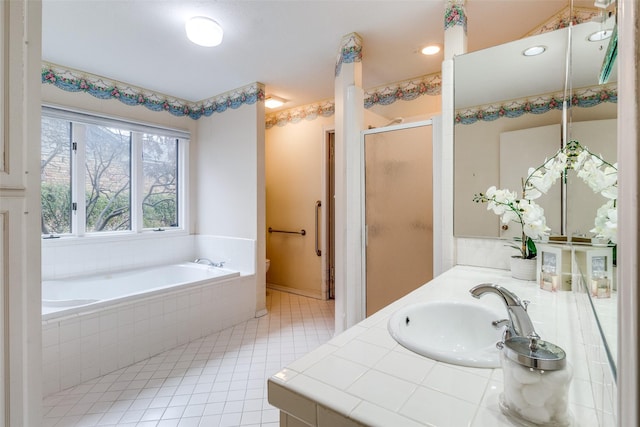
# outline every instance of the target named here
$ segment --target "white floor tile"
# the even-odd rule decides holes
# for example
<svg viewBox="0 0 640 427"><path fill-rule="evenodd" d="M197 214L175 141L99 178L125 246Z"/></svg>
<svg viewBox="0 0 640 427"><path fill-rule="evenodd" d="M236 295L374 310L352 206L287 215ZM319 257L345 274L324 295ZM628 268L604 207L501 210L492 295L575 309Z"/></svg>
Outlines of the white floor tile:
<svg viewBox="0 0 640 427"><path fill-rule="evenodd" d="M279 411L267 403L266 380L286 365L326 342L332 337L334 325L334 302L317 300L268 289L267 296L268 314L174 348L127 367L44 398L44 427L136 426L177 427L254 426L279 427Z"/></svg>

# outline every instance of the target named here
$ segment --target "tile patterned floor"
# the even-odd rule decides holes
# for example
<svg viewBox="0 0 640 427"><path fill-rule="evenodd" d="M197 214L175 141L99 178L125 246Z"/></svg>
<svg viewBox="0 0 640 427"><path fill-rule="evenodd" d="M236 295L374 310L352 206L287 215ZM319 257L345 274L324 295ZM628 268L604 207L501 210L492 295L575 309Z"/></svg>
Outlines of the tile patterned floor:
<svg viewBox="0 0 640 427"><path fill-rule="evenodd" d="M317 300L272 290L267 290L268 314L160 354L112 373L44 398L44 427L126 426L183 427L250 426L275 427L279 425L279 411L267 403L266 379L289 363L329 340L333 333L334 323L334 302Z"/></svg>

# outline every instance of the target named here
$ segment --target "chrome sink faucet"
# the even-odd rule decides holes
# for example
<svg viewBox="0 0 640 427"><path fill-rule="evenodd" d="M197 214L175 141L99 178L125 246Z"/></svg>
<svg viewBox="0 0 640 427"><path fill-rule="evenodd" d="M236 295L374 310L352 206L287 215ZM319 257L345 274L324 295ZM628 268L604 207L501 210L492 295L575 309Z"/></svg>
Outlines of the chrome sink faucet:
<svg viewBox="0 0 640 427"><path fill-rule="evenodd" d="M505 338L507 339L513 336L520 336L527 337L531 335L535 335L535 330L531 320L527 312L527 308L529 301L522 301L513 293L507 289L495 284L484 283L474 287L469 291L473 297L478 298L488 293L493 293L500 297L504 303L509 316ZM504 321L496 321L494 326L499 326L505 323Z"/></svg>

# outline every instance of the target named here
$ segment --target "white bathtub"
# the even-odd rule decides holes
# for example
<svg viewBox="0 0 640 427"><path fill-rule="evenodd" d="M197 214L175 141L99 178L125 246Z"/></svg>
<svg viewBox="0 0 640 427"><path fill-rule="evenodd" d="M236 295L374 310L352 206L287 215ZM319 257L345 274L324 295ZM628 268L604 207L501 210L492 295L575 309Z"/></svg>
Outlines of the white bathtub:
<svg viewBox="0 0 640 427"><path fill-rule="evenodd" d="M148 358L159 353L245 321L255 316L256 290L255 275L241 275L237 272L190 263L165 266L60 280L44 281L42 285L43 305L43 388L46 395L65 389Z"/></svg>
<svg viewBox="0 0 640 427"><path fill-rule="evenodd" d="M185 263L112 273L95 276L85 276L62 280L42 281L42 307L43 321L73 314L139 298L145 298L163 292L179 290L185 288L227 279L238 276L239 272L188 262Z"/></svg>

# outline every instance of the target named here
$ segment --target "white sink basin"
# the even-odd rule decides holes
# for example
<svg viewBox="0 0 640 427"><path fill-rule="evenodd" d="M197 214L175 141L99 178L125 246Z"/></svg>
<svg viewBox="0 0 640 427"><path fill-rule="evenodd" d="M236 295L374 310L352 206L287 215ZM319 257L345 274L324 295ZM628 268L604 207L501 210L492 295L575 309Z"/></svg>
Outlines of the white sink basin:
<svg viewBox="0 0 640 427"><path fill-rule="evenodd" d="M500 368L499 353L495 343L501 340L503 327L497 328L493 326L492 322L506 317L506 313L498 313L482 305L462 302L435 301L410 305L395 312L389 320L388 329L393 338L405 348L432 359L448 363L470 367L489 368Z"/></svg>

